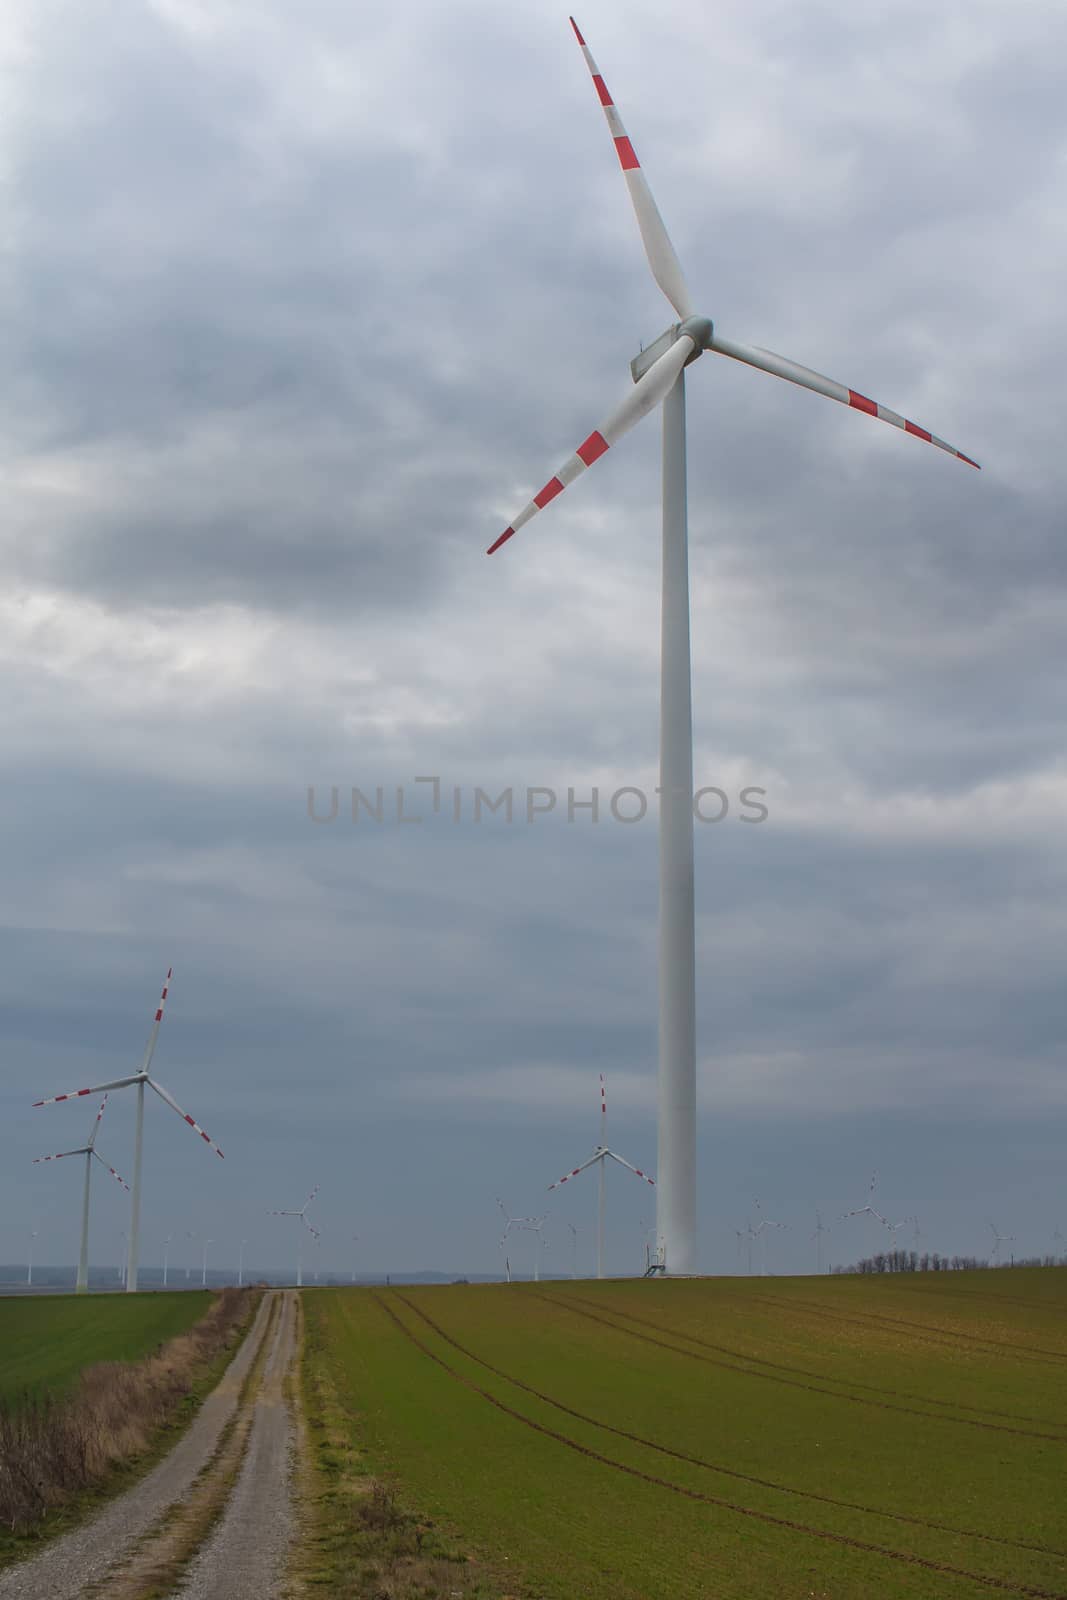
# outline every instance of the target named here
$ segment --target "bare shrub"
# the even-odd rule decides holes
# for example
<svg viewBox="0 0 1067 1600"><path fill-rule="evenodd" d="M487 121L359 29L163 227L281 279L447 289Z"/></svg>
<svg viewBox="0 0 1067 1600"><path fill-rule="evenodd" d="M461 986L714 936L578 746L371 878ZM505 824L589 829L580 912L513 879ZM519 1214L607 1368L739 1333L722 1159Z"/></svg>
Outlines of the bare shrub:
<svg viewBox="0 0 1067 1600"><path fill-rule="evenodd" d="M192 1329L161 1346L156 1354L134 1363L105 1362L86 1368L72 1391L61 1398L32 1398L19 1407L0 1405L0 1522L13 1532L22 1532L39 1522L55 1507L102 1483L116 1466L143 1453L189 1395L196 1372L236 1342L251 1306L250 1291L228 1288L219 1292L205 1316Z"/></svg>

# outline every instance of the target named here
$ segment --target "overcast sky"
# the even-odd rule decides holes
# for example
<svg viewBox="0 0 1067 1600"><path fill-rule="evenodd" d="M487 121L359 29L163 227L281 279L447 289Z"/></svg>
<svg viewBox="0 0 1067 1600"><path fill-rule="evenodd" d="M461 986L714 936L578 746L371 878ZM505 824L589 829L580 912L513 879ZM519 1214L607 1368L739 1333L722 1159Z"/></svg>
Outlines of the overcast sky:
<svg viewBox="0 0 1067 1600"><path fill-rule="evenodd" d="M516 1215L549 1209L547 1266L591 1265L596 1182L544 1192L596 1142L598 1072L608 1080L612 1144L637 1165L655 1169L656 815L623 825L606 808L613 791L657 782L659 424L652 417L490 561L485 547L628 389L628 360L673 319L649 274L606 127L565 13L540 3L381 6L274 0L22 0L0 23L0 316L2 840L0 1260L75 1256L81 1172L30 1158L84 1142L93 1108L29 1102L137 1069L165 969L175 972L153 1070L226 1151L221 1163L157 1100L146 1117L144 1260L158 1262L164 1235L213 1237L212 1259L285 1266L296 1237L268 1208L298 1206L313 1184L326 1268L497 1270L500 1195ZM833 1225L827 1258L851 1260L871 1241L836 1215L864 1202L873 1169L887 1213L918 1215L927 1246L986 1253L990 1218L1030 1254L1065 1230L1067 773L1062 738L1067 574L1063 425L1067 14L1050 0L909 1L588 3L578 19L621 109L701 309L722 333L783 352L903 411L983 464L980 474L891 428L711 354L688 372L695 778L731 798L726 818L697 826L700 1266L734 1271L737 1229L756 1209L790 1224L771 1244L771 1268L813 1269L815 1208ZM651 1192L617 1168L609 1179L609 1267L637 1267ZM126 1197L106 1180L96 1185L92 1260L116 1260ZM109 1105L100 1149L129 1177L133 1110L128 1092ZM517 811L472 820L473 793L511 786ZM382 785L384 821L351 818L350 791ZM530 787L558 793L556 813L524 820ZM767 820L744 824L737 796L762 787ZM598 786L603 815L565 812ZM396 821L396 786L421 824Z"/></svg>

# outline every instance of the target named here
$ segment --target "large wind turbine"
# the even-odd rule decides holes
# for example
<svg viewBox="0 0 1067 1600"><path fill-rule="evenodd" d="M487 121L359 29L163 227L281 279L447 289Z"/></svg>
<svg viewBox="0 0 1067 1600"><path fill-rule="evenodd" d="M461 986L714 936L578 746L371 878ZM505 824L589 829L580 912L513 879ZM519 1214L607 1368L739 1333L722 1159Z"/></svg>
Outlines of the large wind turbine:
<svg viewBox="0 0 1067 1600"><path fill-rule="evenodd" d="M299 1218L303 1226L316 1240L319 1236L317 1231L308 1220L306 1214L319 1189L317 1183L299 1210L273 1210L269 1214L275 1216L294 1216ZM302 1231L299 1236L297 1262L297 1272L296 1287L302 1287Z"/></svg>
<svg viewBox="0 0 1067 1600"><path fill-rule="evenodd" d="M126 1279L126 1292L137 1292L144 1111L144 1090L147 1085L198 1134L221 1159L223 1153L202 1127L184 1111L163 1087L148 1075L163 1015L173 969L169 968L141 1066L135 1074L100 1085L66 1093L33 1104L42 1106L135 1085L137 1089L135 1147Z"/></svg>
<svg viewBox="0 0 1067 1600"><path fill-rule="evenodd" d="M35 1158L35 1164L60 1159L69 1156L84 1155L86 1159L83 1186L82 1222L79 1261L76 1279L76 1293L86 1293L88 1281L88 1253L90 1190L92 1163L94 1156L121 1186L128 1191L129 1187L114 1168L104 1161L95 1148L95 1142L108 1097L105 1093L98 1111L86 1146L41 1158Z"/></svg>
<svg viewBox="0 0 1067 1600"><path fill-rule="evenodd" d="M600 1073L601 1118L600 1141L593 1153L589 1158L549 1187L549 1192L563 1185L592 1165L599 1163L598 1204L597 1277L603 1279L603 1267L605 1224L605 1166L608 1159L619 1164L653 1187L656 1181L610 1149L607 1144L606 1119L606 1096L604 1078Z"/></svg>
<svg viewBox="0 0 1067 1600"><path fill-rule="evenodd" d="M674 1275L695 1271L696 1178L695 965L691 677L689 621L684 367L707 351L730 357L891 424L975 467L977 463L923 428L847 386L771 352L724 337L706 316L696 315L682 269L619 113L574 18L570 19L608 123L653 276L680 319L630 363L635 388L599 428L593 430L488 549L491 555L662 401L663 405L663 494L659 877L660 881L658 1156L658 1222L660 1266Z"/></svg>

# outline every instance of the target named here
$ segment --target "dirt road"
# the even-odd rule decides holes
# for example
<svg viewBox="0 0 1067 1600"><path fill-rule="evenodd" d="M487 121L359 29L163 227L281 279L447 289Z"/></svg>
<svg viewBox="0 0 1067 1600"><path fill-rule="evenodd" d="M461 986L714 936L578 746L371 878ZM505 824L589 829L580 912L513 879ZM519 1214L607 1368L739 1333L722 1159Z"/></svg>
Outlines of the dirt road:
<svg viewBox="0 0 1067 1600"><path fill-rule="evenodd" d="M34 1559L0 1573L0 1600L81 1600L106 1595L108 1600L136 1600L161 1593L192 1600L279 1600L292 1523L290 1484L293 1428L283 1386L296 1354L299 1310L296 1296L283 1290L266 1293L248 1336L216 1389L207 1397L188 1433L152 1472L86 1524L51 1543Z"/></svg>

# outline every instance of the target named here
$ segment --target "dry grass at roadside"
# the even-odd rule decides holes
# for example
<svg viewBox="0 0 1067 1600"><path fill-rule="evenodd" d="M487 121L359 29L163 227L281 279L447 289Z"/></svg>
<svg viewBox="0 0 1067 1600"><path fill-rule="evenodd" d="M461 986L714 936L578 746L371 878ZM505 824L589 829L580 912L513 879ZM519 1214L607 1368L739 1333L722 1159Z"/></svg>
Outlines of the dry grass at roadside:
<svg viewBox="0 0 1067 1600"><path fill-rule="evenodd" d="M119 1467L145 1454L192 1393L199 1377L236 1343L259 1296L250 1290L225 1289L218 1295L205 1317L187 1332L162 1345L157 1354L135 1363L102 1362L87 1368L72 1391L58 1400L44 1399L18 1409L0 1408L0 1523L8 1533L26 1533L52 1512L103 1486Z"/></svg>

